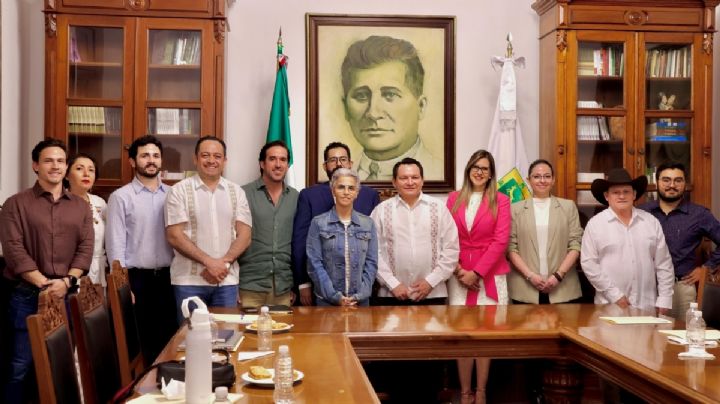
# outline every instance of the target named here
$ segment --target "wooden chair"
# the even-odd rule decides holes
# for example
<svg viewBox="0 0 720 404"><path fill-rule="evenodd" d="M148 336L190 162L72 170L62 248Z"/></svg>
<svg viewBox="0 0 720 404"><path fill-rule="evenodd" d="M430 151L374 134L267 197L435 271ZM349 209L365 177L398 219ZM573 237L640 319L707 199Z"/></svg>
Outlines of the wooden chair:
<svg viewBox="0 0 720 404"><path fill-rule="evenodd" d="M704 272L698 286L698 306L703 313L703 317L706 322L707 326L720 330L720 270L710 271L703 269Z"/></svg>
<svg viewBox="0 0 720 404"><path fill-rule="evenodd" d="M711 240L705 237L695 251L696 258L695 261L695 267L701 267L708 260L713 251L713 244ZM707 278L710 275L705 267L702 267L702 273L697 288L697 297L698 307L702 309L702 299Z"/></svg>
<svg viewBox="0 0 720 404"><path fill-rule="evenodd" d="M87 276L82 278L79 293L70 297L70 309L72 320L72 326L77 348L84 400L85 404L108 403L120 387L120 381L118 364L109 311L105 304L102 286L93 284Z"/></svg>
<svg viewBox="0 0 720 404"><path fill-rule="evenodd" d="M53 299L47 290L39 294L38 313L27 317L27 322L39 394L40 402L53 404L58 403L76 404L80 402L80 395L70 334L67 323L67 317L63 299Z"/></svg>
<svg viewBox="0 0 720 404"><path fill-rule="evenodd" d="M121 267L119 261L113 261L112 270L108 277L108 298L114 326L121 382L123 386L127 385L144 369L144 360L140 346L140 342L128 277L127 269Z"/></svg>

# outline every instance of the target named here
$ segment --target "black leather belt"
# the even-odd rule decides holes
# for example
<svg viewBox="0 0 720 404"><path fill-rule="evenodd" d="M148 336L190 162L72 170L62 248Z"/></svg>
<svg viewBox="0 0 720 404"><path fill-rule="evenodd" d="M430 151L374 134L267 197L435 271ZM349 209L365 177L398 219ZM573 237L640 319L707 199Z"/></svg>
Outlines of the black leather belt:
<svg viewBox="0 0 720 404"><path fill-rule="evenodd" d="M128 270L129 273L136 273L151 274L157 276L166 271L169 271L170 267L145 268L129 267Z"/></svg>

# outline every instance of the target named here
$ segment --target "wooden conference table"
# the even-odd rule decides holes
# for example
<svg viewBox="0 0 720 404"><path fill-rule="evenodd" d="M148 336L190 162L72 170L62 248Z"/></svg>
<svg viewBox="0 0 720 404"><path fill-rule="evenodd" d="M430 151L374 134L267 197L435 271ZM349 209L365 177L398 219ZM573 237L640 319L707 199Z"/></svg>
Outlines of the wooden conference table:
<svg viewBox="0 0 720 404"><path fill-rule="evenodd" d="M557 401L579 398L581 387L576 365L583 366L618 384L650 402L720 402L720 349L710 349L719 359L710 361L680 361L676 355L686 348L669 342L659 329L683 328L684 324L652 325L614 325L598 318L602 316L650 315L633 309L621 309L614 305L561 304L557 305L521 305L466 307L460 306L426 306L347 308L296 307L292 315L273 315L274 320L295 324L291 332L273 335L273 347L288 344L296 368L304 372L305 379L294 387L298 403L370 403L378 400L361 366L361 361L424 359L443 359L484 356L495 358L549 358L553 365L545 372L545 389L557 392ZM239 378L253 364L272 368L273 355L236 364L237 381L233 390L244 394L243 403L272 403L272 390L248 385ZM181 357L176 348L186 332L182 327L159 357L160 361ZM239 349L247 352L256 348L255 334L247 333ZM155 375L151 372L138 389L142 393L154 389ZM210 309L215 312L238 313L229 309ZM221 323L222 328L244 327Z"/></svg>

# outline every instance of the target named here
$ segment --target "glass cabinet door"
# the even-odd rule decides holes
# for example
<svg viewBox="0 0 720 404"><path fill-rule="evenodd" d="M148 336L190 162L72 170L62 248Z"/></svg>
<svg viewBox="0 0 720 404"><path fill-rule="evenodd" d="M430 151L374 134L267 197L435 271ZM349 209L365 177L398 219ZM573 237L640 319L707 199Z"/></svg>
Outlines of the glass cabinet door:
<svg viewBox="0 0 720 404"><path fill-rule="evenodd" d="M165 180L178 180L184 178L195 170L192 158L196 141L201 135L214 134L206 129L207 125L203 107L212 104L212 100L207 100L206 91L211 85L211 73L204 66L208 66L206 56L211 45L212 31L202 24L185 23L181 26L164 24L162 20L157 23L153 21L145 21L141 23L141 34L143 45L138 49L144 55L145 65L141 67L142 77L136 100L142 107L136 118L136 132L151 134L159 138L163 144L163 162L162 175Z"/></svg>
<svg viewBox="0 0 720 404"><path fill-rule="evenodd" d="M692 43L664 43L660 41L646 41L644 45L644 93L645 99L644 112L644 169L650 184L648 197L652 199L655 195L655 172L658 165L669 160L683 163L686 168L688 181L692 178L691 151L693 124L692 86L693 78Z"/></svg>
<svg viewBox="0 0 720 404"><path fill-rule="evenodd" d="M69 154L86 153L97 160L98 179L120 180L122 176L121 159L122 154L124 67L125 28L121 27L105 27L78 25L71 24L67 32L68 36L67 58L68 62L67 81L67 105L64 119L67 128Z"/></svg>
<svg viewBox="0 0 720 404"><path fill-rule="evenodd" d="M625 102L627 89L625 75L626 54L624 42L578 40L577 77L577 88L575 136L577 140L576 160L577 184L587 184L598 178L602 178L604 173L613 168L623 166L624 143L626 136L626 109Z"/></svg>

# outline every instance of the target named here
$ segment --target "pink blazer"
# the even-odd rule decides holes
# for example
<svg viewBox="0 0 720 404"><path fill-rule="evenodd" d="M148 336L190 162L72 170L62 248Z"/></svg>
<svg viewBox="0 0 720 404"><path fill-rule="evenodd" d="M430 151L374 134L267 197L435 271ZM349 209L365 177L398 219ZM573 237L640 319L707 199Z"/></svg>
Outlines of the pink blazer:
<svg viewBox="0 0 720 404"><path fill-rule="evenodd" d="M483 199L472 224L472 230L468 230L468 226L465 218L466 204L461 204L456 212L452 214L452 208L460 193L456 191L449 194L447 204L457 225L460 245L460 254L459 263L462 268L475 271L482 277L487 296L497 301L498 297L494 276L510 273L510 266L506 258L506 251L508 246L511 229L511 211L509 198L501 193L497 192L497 218L494 218L489 208L487 200ZM477 291L468 290L467 302L477 302Z"/></svg>

